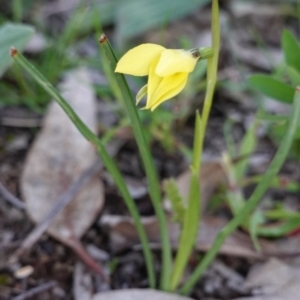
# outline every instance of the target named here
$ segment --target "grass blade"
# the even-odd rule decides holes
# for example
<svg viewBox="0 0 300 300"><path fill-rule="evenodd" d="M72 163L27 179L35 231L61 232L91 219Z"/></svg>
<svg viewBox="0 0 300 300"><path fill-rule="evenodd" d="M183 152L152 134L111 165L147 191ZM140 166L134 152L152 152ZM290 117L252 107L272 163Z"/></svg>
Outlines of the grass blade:
<svg viewBox="0 0 300 300"><path fill-rule="evenodd" d="M129 192L125 182L113 159L110 157L103 144L93 132L85 125L72 108L44 76L36 69L13 47L11 50L11 55L15 60L19 64L26 70L47 93L56 100L56 101L66 113L77 128L87 140L93 144L97 150L105 166L112 176L122 196L133 219L139 235L143 249L143 251L145 258L150 287L155 288L155 276L153 258L152 253L149 246L149 242L139 214L136 205Z"/></svg>
<svg viewBox="0 0 300 300"><path fill-rule="evenodd" d="M269 187L277 173L278 173L288 154L296 133L300 118L300 88L297 88L295 93L293 105L291 113L289 126L276 154L267 171L249 199L245 205L240 211L238 215L233 218L221 231L216 238L211 248L204 257L199 264L191 276L181 289L180 291L183 295L189 293L190 291L213 260L227 237L239 226L240 226L255 208L261 198Z"/></svg>
<svg viewBox="0 0 300 300"><path fill-rule="evenodd" d="M115 73L115 76L119 86L123 94L123 99L126 106L129 117L131 121L132 127L144 166L147 178L150 196L160 227L160 232L162 244L162 271L160 284L160 288L168 292L169 288L171 271L171 249L168 230L167 222L165 214L163 210L159 183L150 151L144 135L143 128L140 121L135 103L130 90L123 74ZM102 35L100 39L100 43L103 48L112 70L116 69L117 59L108 40L105 35Z"/></svg>

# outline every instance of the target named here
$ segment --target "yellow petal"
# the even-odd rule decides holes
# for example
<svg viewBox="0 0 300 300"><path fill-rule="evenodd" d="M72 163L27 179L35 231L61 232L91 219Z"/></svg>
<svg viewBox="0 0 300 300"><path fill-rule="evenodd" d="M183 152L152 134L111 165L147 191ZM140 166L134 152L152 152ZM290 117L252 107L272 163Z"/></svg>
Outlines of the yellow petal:
<svg viewBox="0 0 300 300"><path fill-rule="evenodd" d="M196 65L198 58L195 57L194 58L190 51L180 50L166 49L168 50L163 51L155 71L158 76L166 77L180 72L186 72L188 73L193 71Z"/></svg>
<svg viewBox="0 0 300 300"><path fill-rule="evenodd" d="M165 48L159 45L153 44L142 44L130 50L122 56L118 63L116 67L115 72L127 74L137 76L143 76L148 75L150 66L152 61L156 58L158 58L165 49Z"/></svg>
<svg viewBox="0 0 300 300"><path fill-rule="evenodd" d="M142 87L139 91L136 96L136 105L138 105L138 104L141 100L147 93L148 87L147 83L146 85Z"/></svg>
<svg viewBox="0 0 300 300"><path fill-rule="evenodd" d="M149 98L150 99L152 99L158 88L163 79L162 77L156 75L155 71L157 64L159 60L159 57L158 57L153 60L149 70L148 85L148 91L147 104L146 108L148 105Z"/></svg>
<svg viewBox="0 0 300 300"><path fill-rule="evenodd" d="M164 77L152 98L148 98L146 108L151 110L152 111L158 106L165 101L175 96L181 92L185 86L187 81L188 75L188 73L177 73L173 75L172 76Z"/></svg>

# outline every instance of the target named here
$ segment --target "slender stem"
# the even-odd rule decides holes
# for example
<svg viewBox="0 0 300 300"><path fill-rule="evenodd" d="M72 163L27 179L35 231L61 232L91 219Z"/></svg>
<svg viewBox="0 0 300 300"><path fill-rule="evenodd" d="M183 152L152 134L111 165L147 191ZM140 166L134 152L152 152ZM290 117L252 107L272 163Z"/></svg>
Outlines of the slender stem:
<svg viewBox="0 0 300 300"><path fill-rule="evenodd" d="M12 2L11 0L13 16L13 20L16 22L20 22L22 21L23 9L22 0L13 0Z"/></svg>
<svg viewBox="0 0 300 300"><path fill-rule="evenodd" d="M151 252L148 239L135 203L130 194L121 173L108 153L103 144L93 132L85 125L72 108L66 101L42 74L31 65L14 47L11 51L11 55L15 60L18 63L31 75L50 96L54 98L61 107L66 113L84 137L94 145L98 152L105 166L112 176L122 196L133 219L141 241L145 258L149 281L149 285L153 288L155 287L155 276L152 252Z"/></svg>
<svg viewBox="0 0 300 300"><path fill-rule="evenodd" d="M207 81L207 87L201 119L197 111L196 117L194 138L193 155L191 170L191 178L189 190L188 205L184 219L182 231L180 238L178 252L175 260L174 271L172 276L171 285L172 290L176 289L188 260L190 254L195 242L200 218L201 196L199 182L201 161L205 134L208 120L213 99L213 96L217 78L218 59L219 55L220 37L219 10L218 0L213 0L212 5L212 48L201 48L202 54L200 57L208 58Z"/></svg>
<svg viewBox="0 0 300 300"><path fill-rule="evenodd" d="M21 210L25 210L26 208L26 206L24 202L20 200L16 197L3 185L1 181L0 182L0 194L4 200L8 201L10 204Z"/></svg>
<svg viewBox="0 0 300 300"><path fill-rule="evenodd" d="M124 102L126 106L128 114L130 118L133 130L139 150L144 166L148 183L150 197L159 223L162 246L162 267L160 284L160 288L167 291L169 290L171 270L171 250L166 217L163 209L160 188L152 157L149 150L149 146L146 141L135 103L130 90L124 76L119 73L115 73L116 78L123 95ZM102 35L100 39L100 43L104 50L113 70L115 70L117 62L116 57L108 40L105 35Z"/></svg>
<svg viewBox="0 0 300 300"><path fill-rule="evenodd" d="M184 215L182 231L180 236L179 245L175 261L171 279L171 290L175 290L179 283L187 263L189 257L194 245L197 236L200 213L200 206L201 202L199 201L200 197L199 175L200 165L200 161L198 156L200 143L201 120L198 112L196 112L195 131L194 139L193 160L191 168L191 172L192 174L190 184L190 188L188 198L188 205Z"/></svg>
<svg viewBox="0 0 300 300"><path fill-rule="evenodd" d="M287 156L290 148L295 136L300 118L300 88L297 88L295 93L293 106L291 112L290 121L289 126L281 143L278 150L267 171L249 199L242 209L239 212L218 234L211 248L204 257L188 280L183 286L180 291L181 294L186 294L190 292L193 287L210 264L215 257L227 237L248 218L249 214L255 209L259 201L266 191L279 171Z"/></svg>
<svg viewBox="0 0 300 300"><path fill-rule="evenodd" d="M213 100L213 96L216 84L217 78L218 62L219 58L220 42L220 28L219 13L219 9L218 0L213 0L212 3L212 48L214 53L213 57L208 59L207 78L207 89L205 97L203 110L201 116L200 149L198 153L199 162L202 156L204 139L208 120Z"/></svg>

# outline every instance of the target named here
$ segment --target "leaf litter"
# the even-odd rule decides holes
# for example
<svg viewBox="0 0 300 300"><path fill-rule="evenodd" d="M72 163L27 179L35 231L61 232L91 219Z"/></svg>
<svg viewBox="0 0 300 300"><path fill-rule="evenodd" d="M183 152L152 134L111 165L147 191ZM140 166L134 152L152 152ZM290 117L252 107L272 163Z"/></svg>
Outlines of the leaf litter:
<svg viewBox="0 0 300 300"><path fill-rule="evenodd" d="M92 145L84 139L75 126L57 104L53 102L49 106L42 129L33 144L28 154L21 178L21 190L28 214L35 223L40 223L49 211L54 207L59 196L65 192L72 183L97 160L97 156ZM83 187L70 204L65 207L62 212L57 215L47 230L50 235L72 248L82 259L92 264L92 260L86 253L79 240L94 221L104 204L104 188L99 176L93 176ZM68 73L60 89L64 97L91 130L96 131L97 125L95 104L95 98L87 70L79 69Z"/></svg>
<svg viewBox="0 0 300 300"><path fill-rule="evenodd" d="M235 299L236 300L294 300L299 299L300 291L300 267L299 263L292 266L281 261L273 258L261 265L254 265L251 269L249 275L248 275L244 284L245 288L251 291L254 297L246 297Z"/></svg>

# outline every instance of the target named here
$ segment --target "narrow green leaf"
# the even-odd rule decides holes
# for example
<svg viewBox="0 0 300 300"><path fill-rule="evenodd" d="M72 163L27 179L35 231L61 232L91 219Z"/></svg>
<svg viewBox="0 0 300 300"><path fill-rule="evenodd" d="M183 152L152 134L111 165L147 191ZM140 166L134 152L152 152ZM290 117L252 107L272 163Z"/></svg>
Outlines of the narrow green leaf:
<svg viewBox="0 0 300 300"><path fill-rule="evenodd" d="M281 237L299 228L300 224L300 218L293 218L291 219L286 221L276 226L262 226L257 229L258 235L265 237L272 238L276 238Z"/></svg>
<svg viewBox="0 0 300 300"><path fill-rule="evenodd" d="M0 27L0 77L9 66L10 66L13 61L9 54L9 49L13 46L17 47L21 51L27 43L34 34L34 28L28 25L18 24L6 23Z"/></svg>
<svg viewBox="0 0 300 300"><path fill-rule="evenodd" d="M185 215L182 232L180 237L179 246L175 261L174 268L171 280L171 289L173 290L177 287L179 283L193 246L195 242L196 237L199 226L200 212L201 202L199 201L201 193L199 184L200 168L202 156L204 139L207 125L213 100L213 96L216 84L220 46L220 22L219 5L218 0L212 0L212 19L211 23L212 39L212 48L214 55L208 59L207 78L207 82L206 93L201 118L198 112L196 114L196 121L194 137L193 157L191 169L191 181L189 190L188 205Z"/></svg>
<svg viewBox="0 0 300 300"><path fill-rule="evenodd" d="M286 66L285 70L286 72L287 77L288 75L289 80L293 87L295 87L299 85L300 85L300 74L295 68L290 66Z"/></svg>
<svg viewBox="0 0 300 300"><path fill-rule="evenodd" d="M199 166L200 160L199 156L201 144L200 141L201 136L202 124L199 112L196 112L196 121L194 138L193 157L193 162L191 168L191 179L187 207L184 214L182 230L179 241L178 251L175 259L174 266L171 279L171 290L175 290L180 281L181 278L196 240L199 224L201 204L200 197L201 197L199 181L199 176L200 168Z"/></svg>
<svg viewBox="0 0 300 300"><path fill-rule="evenodd" d="M194 187L194 189L190 190L188 207L187 208L184 217L183 226L179 241L179 248L175 259L173 273L172 271L171 286L171 290L175 290L180 280L195 242L198 230L199 223L200 209L200 188L197 174L192 174L191 183Z"/></svg>
<svg viewBox="0 0 300 300"><path fill-rule="evenodd" d="M255 251L260 251L261 248L259 242L258 238L259 232L259 228L264 222L265 221L263 213L259 210L257 210L251 215L249 225L249 230L250 236L252 240L254 247L257 250Z"/></svg>
<svg viewBox="0 0 300 300"><path fill-rule="evenodd" d="M290 86L282 82L267 75L258 74L251 76L248 80L248 84L249 82L250 86L259 91L265 95L279 101L286 103L292 103L294 94L294 89Z"/></svg>
<svg viewBox="0 0 300 300"><path fill-rule="evenodd" d="M294 219L300 220L300 214L297 212L291 210L287 210L283 205L280 205L279 207L265 212L265 217L272 220L290 220Z"/></svg>
<svg viewBox="0 0 300 300"><path fill-rule="evenodd" d="M137 208L136 204L132 198L127 187L123 177L113 159L108 153L103 143L89 128L79 117L68 103L42 74L32 65L13 47L11 50L11 55L15 60L19 64L23 67L44 90L58 103L84 137L93 145L94 145L106 168L110 173L115 182L132 217L140 239L145 258L148 274L150 288L155 288L155 276L153 258L148 239Z"/></svg>
<svg viewBox="0 0 300 300"><path fill-rule="evenodd" d="M145 133L138 115L138 112L128 85L124 75L119 73L115 73L115 77L119 87L122 91L123 100L125 104L131 123L134 134L145 169L149 190L150 197L157 217L159 222L162 245L162 273L160 281L160 286L162 290L169 290L171 270L171 249L170 240L168 232L167 220L161 204L161 193L157 175L152 157L150 153L149 146L145 138ZM106 36L103 34L100 39L100 44L104 51L112 69L112 70L116 70L117 58Z"/></svg>
<svg viewBox="0 0 300 300"><path fill-rule="evenodd" d="M282 47L284 54L286 63L290 66L293 67L299 71L300 71L300 54L299 56L300 50L300 46L298 42L291 32L287 30L284 30L281 41Z"/></svg>
<svg viewBox="0 0 300 300"><path fill-rule="evenodd" d="M216 256L219 250L228 236L247 219L269 187L274 178L279 171L289 153L298 125L300 117L300 88L297 88L295 92L293 104L289 120L289 125L285 135L282 140L278 149L268 169L265 173L262 179L257 186L251 196L238 215L235 216L219 233L210 249L206 254L180 291L181 294L186 294L191 291L192 287L195 285Z"/></svg>

